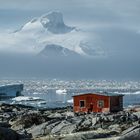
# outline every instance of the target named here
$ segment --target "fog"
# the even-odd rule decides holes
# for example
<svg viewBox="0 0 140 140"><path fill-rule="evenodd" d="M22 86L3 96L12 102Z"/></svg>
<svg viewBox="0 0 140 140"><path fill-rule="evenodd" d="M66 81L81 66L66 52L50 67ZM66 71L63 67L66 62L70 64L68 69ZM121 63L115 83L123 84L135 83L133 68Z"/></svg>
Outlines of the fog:
<svg viewBox="0 0 140 140"><path fill-rule="evenodd" d="M30 78L34 77L41 78L48 78L79 79L122 79L139 79L140 63L140 62L133 59L129 60L131 59L124 60L116 58L108 59L109 58L104 59L100 59L82 58L83 57L75 58L69 58L65 57L59 58L50 58L37 56L21 55L7 55L1 54L0 57L0 66L1 70L0 71L0 75L2 78L5 77L14 77L21 78L19 77Z"/></svg>

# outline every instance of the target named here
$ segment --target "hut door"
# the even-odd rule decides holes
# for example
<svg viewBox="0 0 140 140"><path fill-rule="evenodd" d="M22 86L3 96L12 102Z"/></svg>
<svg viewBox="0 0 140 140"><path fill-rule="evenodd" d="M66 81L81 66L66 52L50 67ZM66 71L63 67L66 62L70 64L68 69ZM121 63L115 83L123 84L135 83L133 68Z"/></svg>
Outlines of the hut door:
<svg viewBox="0 0 140 140"><path fill-rule="evenodd" d="M90 103L88 110L89 114L91 112L93 112L93 103Z"/></svg>

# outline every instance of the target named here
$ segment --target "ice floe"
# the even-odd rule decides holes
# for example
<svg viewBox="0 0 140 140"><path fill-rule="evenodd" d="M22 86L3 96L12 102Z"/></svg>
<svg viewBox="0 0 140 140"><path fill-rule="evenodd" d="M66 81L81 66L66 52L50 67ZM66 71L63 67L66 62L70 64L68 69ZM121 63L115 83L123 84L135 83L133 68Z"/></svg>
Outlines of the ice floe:
<svg viewBox="0 0 140 140"><path fill-rule="evenodd" d="M19 96L11 99L14 101L18 101L16 102L24 101L28 101L41 100L39 97L33 97L23 96Z"/></svg>

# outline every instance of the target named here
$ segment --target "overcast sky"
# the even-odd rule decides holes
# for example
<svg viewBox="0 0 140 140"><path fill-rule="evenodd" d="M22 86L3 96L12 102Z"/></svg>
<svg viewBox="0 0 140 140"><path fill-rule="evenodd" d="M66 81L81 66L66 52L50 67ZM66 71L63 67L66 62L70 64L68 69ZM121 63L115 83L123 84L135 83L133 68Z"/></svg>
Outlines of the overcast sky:
<svg viewBox="0 0 140 140"><path fill-rule="evenodd" d="M137 30L139 30L140 18L139 19L140 9L140 1L138 0L0 0L0 17L1 21L0 23L1 27L8 27L12 28L14 26L19 26L23 24L29 20L31 18L42 15L43 14L53 10L58 10L62 12L64 16L66 21L71 22L81 22L87 24L91 24L95 26L95 24L99 24L103 26L111 25L122 26L122 28L127 28Z"/></svg>
<svg viewBox="0 0 140 140"><path fill-rule="evenodd" d="M124 65L126 63L125 59L127 60L129 66L134 67L135 71L131 70L131 74L135 72L136 77L140 76L140 72L135 69L139 69L139 65L140 55L139 56L140 48L140 0L0 0L0 45L2 45L2 36L7 38L6 33L18 29L33 18L38 17L50 11L58 10L63 14L65 23L72 26L76 26L84 30L89 33L95 42L94 42L93 46L95 45L99 46L108 53L110 59L119 59L116 61L124 61Z"/></svg>

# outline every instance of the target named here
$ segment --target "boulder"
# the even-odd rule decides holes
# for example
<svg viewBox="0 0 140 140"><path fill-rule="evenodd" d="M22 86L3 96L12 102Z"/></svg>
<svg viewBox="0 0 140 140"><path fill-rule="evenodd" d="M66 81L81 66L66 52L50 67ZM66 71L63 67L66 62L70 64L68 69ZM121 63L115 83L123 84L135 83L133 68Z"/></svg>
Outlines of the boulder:
<svg viewBox="0 0 140 140"><path fill-rule="evenodd" d="M60 134L64 132L62 131L60 130L65 130L61 128L71 125L71 123L65 120L63 121L62 121L51 130L51 133L54 134Z"/></svg>
<svg viewBox="0 0 140 140"><path fill-rule="evenodd" d="M115 131L119 133L121 133L122 130L121 129L119 124L113 124L115 125L110 125L108 129L111 131Z"/></svg>
<svg viewBox="0 0 140 140"><path fill-rule="evenodd" d="M97 118L92 118L92 126L97 125L95 124L99 121L99 117L95 117Z"/></svg>
<svg viewBox="0 0 140 140"><path fill-rule="evenodd" d="M48 118L54 119L59 118L63 118L65 117L61 115L63 114L57 112L55 113L51 113L53 114L48 115Z"/></svg>
<svg viewBox="0 0 140 140"><path fill-rule="evenodd" d="M46 122L36 126L32 126L32 127L28 129L28 132L32 134L33 137L37 137L51 134L51 130L57 125L61 122L57 120L52 120L47 122Z"/></svg>
<svg viewBox="0 0 140 140"><path fill-rule="evenodd" d="M49 134L49 131L46 130L46 127L48 123L44 123L36 126L31 127L28 131L30 133L31 133L34 138L37 137Z"/></svg>
<svg viewBox="0 0 140 140"><path fill-rule="evenodd" d="M78 117L74 117L67 120L70 122L70 123L78 125L82 123L83 119L84 118Z"/></svg>
<svg viewBox="0 0 140 140"><path fill-rule="evenodd" d="M74 113L69 111L67 111L61 114L67 118L69 118L74 117Z"/></svg>
<svg viewBox="0 0 140 140"><path fill-rule="evenodd" d="M135 122L139 120L139 119L138 115L134 114L132 114L129 116L129 120L132 122Z"/></svg>
<svg viewBox="0 0 140 140"><path fill-rule="evenodd" d="M86 118L83 120L82 121L77 127L77 131L85 131L90 130L90 128L92 125L92 120L87 118Z"/></svg>
<svg viewBox="0 0 140 140"><path fill-rule="evenodd" d="M137 116L139 120L140 118L140 111L138 112L134 112L133 114Z"/></svg>
<svg viewBox="0 0 140 140"><path fill-rule="evenodd" d="M73 133L77 131L77 127L76 124L69 124L71 125L67 125L63 127L60 131L61 134L69 134Z"/></svg>
<svg viewBox="0 0 140 140"><path fill-rule="evenodd" d="M134 127L132 127L123 132L122 136L118 139L121 140L140 140L140 125Z"/></svg>
<svg viewBox="0 0 140 140"><path fill-rule="evenodd" d="M92 124L92 120L90 119L86 119L88 120L83 121L81 125L81 127L90 127Z"/></svg>
<svg viewBox="0 0 140 140"><path fill-rule="evenodd" d="M113 122L114 120L114 115L109 115L107 116L108 120L108 121Z"/></svg>

